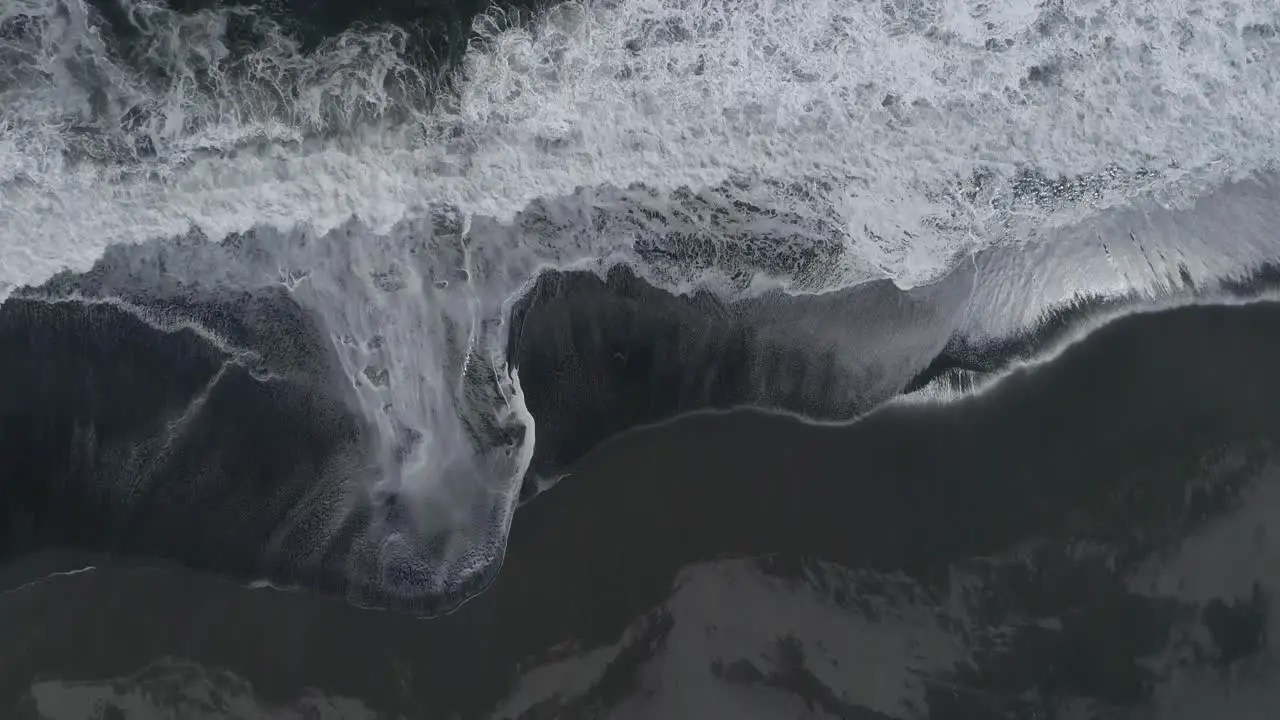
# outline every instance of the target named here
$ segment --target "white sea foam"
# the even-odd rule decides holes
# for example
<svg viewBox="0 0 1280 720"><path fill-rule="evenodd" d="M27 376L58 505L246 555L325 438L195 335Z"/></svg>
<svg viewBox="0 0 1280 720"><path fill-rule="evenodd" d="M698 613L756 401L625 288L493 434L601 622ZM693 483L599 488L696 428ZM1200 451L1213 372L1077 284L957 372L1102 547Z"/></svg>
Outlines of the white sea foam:
<svg viewBox="0 0 1280 720"><path fill-rule="evenodd" d="M1221 182L1269 169L1277 158L1278 9L1263 0L1032 2L698 2L653 0L561 6L533 28L508 28L484 18L453 100L423 115L432 84L399 54L403 39L393 31L349 33L308 55L262 18L260 47L245 57L233 56L221 37L234 10L179 16L144 0L126 1L149 32L143 59L112 59L89 11L77 0L12 0L4 9L6 74L3 86L3 278L8 285L34 283L67 266L84 267L107 245L181 233L194 223L212 238L259 225L326 232L354 215L382 230L428 202L458 204L464 211L508 220L531 200L567 196L577 188L642 183L666 192L685 185L699 191L738 177L758 200L810 213L844 236L851 265L874 268L908 284L934 277L957 251L1059 225L1141 193L1183 203ZM131 157L139 146L158 154L132 163L70 162L65 155ZM1022 170L1045 176L1046 183L1014 182ZM341 139L301 144L304 137L337 132ZM461 130L463 138L443 143L437 130Z"/></svg>
<svg viewBox="0 0 1280 720"><path fill-rule="evenodd" d="M246 10L207 10L179 16L151 0L122 0L139 33L125 54L82 0L7 0L0 9L0 297L64 270L86 270L111 246L196 233L214 239L253 230L258 255L186 246L167 265L133 267L131 280L242 288L282 283L324 322L365 414L379 431L392 485L435 502L421 522L469 527L447 556L468 574L500 553L515 485L532 449L531 422L502 354L505 309L539 269L629 261L653 281L681 290L701 283L739 294L770 285L818 292L882 276L909 287L938 277L959 258L989 246L1038 240L1042 249L1113 212L1182 213L1228 183L1269 173L1280 159L1280 8L1268 0L885 1L621 0L563 4L529 27L509 26L494 12L477 20L475 40L448 91L405 53L404 34L394 29L354 30L307 52L269 21ZM252 25L250 51L233 50L225 35L230 22ZM1271 249L1252 247L1228 256L1254 263Z"/></svg>

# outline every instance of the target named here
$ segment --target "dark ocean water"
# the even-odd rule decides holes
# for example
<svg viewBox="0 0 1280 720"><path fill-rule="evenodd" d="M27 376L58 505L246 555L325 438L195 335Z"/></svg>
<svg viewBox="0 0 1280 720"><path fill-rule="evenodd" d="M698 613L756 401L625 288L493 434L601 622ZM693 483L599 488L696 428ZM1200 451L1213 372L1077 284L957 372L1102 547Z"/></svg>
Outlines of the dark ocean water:
<svg viewBox="0 0 1280 720"><path fill-rule="evenodd" d="M262 382L193 330L157 331L120 306L11 298L0 306L0 718L119 720L123 718L839 718L861 720L1280 718L1280 677L1269 639L1280 575L1280 402L1280 303L1269 301L1133 312L1065 346L1089 321L1138 303L1093 297L1051 310L1040 325L985 343L957 336L905 387L871 362L853 378L838 351L818 352L779 329L808 322L870 349L946 314L951 279L906 293L883 281L821 296L725 302L705 292L676 298L620 267L603 279L590 273L547 272L515 310L508 351L537 424L537 442L504 562L488 590L434 620L349 606L335 569L368 518L356 513L318 557L305 532L279 540L282 517L307 504L331 460L351 455L365 429L334 392L335 360L321 329L284 291L149 301L258 352L268 368L288 368L286 381ZM413 42L448 61L460 54L475 4L278 0L267 9L309 45L360 21L413 26ZM944 403L882 403L895 393L977 380L993 381L981 392ZM1237 298L1259 296L1278 276L1267 269L1223 290ZM822 424L740 407L752 403L834 421ZM253 584L266 575L308 587L290 592ZM1184 269L1176 295L1199 294ZM123 53L131 39L123 20L114 24ZM96 1L110 20L113 0Z"/></svg>

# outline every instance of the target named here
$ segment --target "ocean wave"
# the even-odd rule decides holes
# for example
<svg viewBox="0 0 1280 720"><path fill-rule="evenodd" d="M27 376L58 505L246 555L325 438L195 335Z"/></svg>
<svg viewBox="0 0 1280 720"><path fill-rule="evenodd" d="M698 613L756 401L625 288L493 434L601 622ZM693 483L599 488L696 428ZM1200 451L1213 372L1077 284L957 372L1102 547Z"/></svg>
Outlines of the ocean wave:
<svg viewBox="0 0 1280 720"><path fill-rule="evenodd" d="M664 400L616 424L702 407L756 405L847 418L892 396L956 337L1014 334L1049 308L1080 293L1152 292L1168 279L1221 277L1271 258L1279 66L1276 8L1260 1L1029 3L692 3L670 0L559 4L527 22L494 10L477 17L457 65L418 57L413 32L395 25L362 26L307 43L266 12L237 6L180 13L148 0L122 0L111 14L80 0L18 0L0 12L0 293L28 303L110 307L166 336L200 335L211 373L156 439L163 451L224 382L325 390L298 407L332 403L359 418L351 456L322 469L297 516L305 531L268 540L296 578L359 590L357 601L388 603L471 593L498 565L523 480L537 453L527 372L552 375L571 349L588 359L574 383L617 356L662 352L651 372L684 361L728 377L686 389L673 374ZM616 335L624 309L593 309L594 335L577 334L549 355L511 349L513 333L553 345L559 323L530 323L519 308L556 300L556 282L588 296L603 284L622 305L629 277L671 297L659 312L668 340ZM221 306L271 296L305 316L282 327L307 329L296 343L276 338L278 318L222 319ZM302 537L338 537L350 557L300 558ZM579 409L540 383L536 402L558 419ZM1206 223L1230 217L1232 237L1208 237ZM685 322L679 307L720 305Z"/></svg>

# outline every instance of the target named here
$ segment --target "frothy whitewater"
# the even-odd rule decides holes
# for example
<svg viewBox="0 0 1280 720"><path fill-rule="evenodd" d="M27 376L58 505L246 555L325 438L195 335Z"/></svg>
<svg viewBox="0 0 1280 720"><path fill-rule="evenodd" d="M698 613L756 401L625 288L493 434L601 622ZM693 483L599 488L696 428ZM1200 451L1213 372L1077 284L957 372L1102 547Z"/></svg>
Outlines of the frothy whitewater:
<svg viewBox="0 0 1280 720"><path fill-rule="evenodd" d="M62 271L87 272L115 245L123 261L101 264L72 300L126 304L132 293L181 296L285 286L328 333L357 407L373 429L375 473L351 472L343 482L385 502L362 547L380 560L362 583L399 598L450 593L498 561L535 434L506 352L508 310L543 269L630 267L673 292L704 287L731 299L774 289L811 294L887 277L904 287L928 283L987 247L1045 248L1110 214L1188 213L1235 183L1268 183L1280 154L1280 7L1268 0L865 0L609 0L561 5L522 25L495 10L478 18L461 65L441 70L411 55L406 31L393 27L356 29L306 49L265 14L238 7L179 14L148 0L123 0L109 19L79 0L0 0L0 297L32 290ZM1257 262L1273 250L1255 234L1215 255L1216 238L1163 238L1172 264L1193 244L1206 272ZM351 502L335 501L329 511L334 528ZM253 353L231 349L235 362L254 364Z"/></svg>

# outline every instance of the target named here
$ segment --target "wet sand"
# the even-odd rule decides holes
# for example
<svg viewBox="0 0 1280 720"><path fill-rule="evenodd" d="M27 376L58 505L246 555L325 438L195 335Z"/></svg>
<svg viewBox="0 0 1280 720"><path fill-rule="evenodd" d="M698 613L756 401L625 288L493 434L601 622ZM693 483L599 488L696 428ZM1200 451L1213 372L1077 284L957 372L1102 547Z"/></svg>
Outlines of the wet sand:
<svg viewBox="0 0 1280 720"><path fill-rule="evenodd" d="M848 426L819 426L756 412L696 415L617 438L589 454L562 483L523 506L514 523L507 560L493 587L445 618L422 621L300 593L258 589L179 569L120 565L46 580L0 596L0 705L9 717L75 717L74 699L92 696L104 708L148 687L154 707L178 707L202 686L216 688L200 697L240 698L246 717L286 716L322 696L339 717L718 717L739 702L759 717L972 718L1021 717L1079 706L1124 713L1151 710L1187 688L1186 667L1249 676L1271 654L1264 641L1272 604L1272 515L1242 517L1249 507L1265 508L1273 482L1271 447L1280 436L1280 306L1261 304L1243 308L1205 307L1130 317L1107 326L1045 366L1016 373L981 395L945 407L889 407ZM1225 560L1238 569L1230 584L1188 559L1189 547L1236 523L1249 541ZM45 560L73 568L79 561L46 553Z"/></svg>

